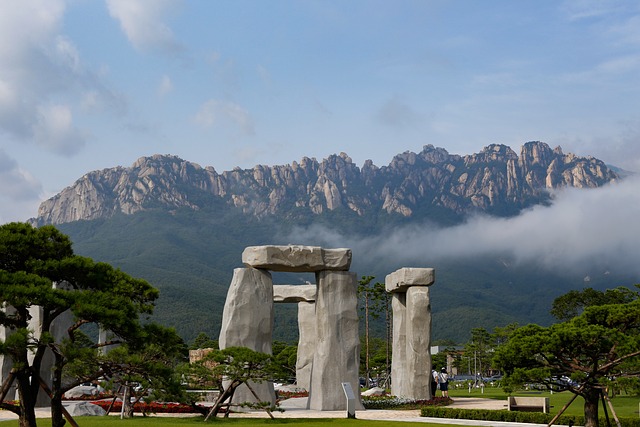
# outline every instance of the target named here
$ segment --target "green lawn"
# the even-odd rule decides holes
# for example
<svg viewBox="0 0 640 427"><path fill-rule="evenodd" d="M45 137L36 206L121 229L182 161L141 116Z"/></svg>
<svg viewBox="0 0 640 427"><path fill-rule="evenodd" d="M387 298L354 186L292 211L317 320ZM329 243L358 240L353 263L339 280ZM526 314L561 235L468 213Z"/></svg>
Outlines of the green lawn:
<svg viewBox="0 0 640 427"><path fill-rule="evenodd" d="M204 423L203 417L190 418L142 417L137 417L122 420L118 417L76 417L75 419L81 427L121 427L154 426L165 427L178 426L227 425L235 427L279 425L313 427L346 426L367 426L371 425L377 427L408 427L406 422L381 421L341 419L297 419L283 418L274 420L266 419L232 418L226 419L218 418ZM43 426L50 425L50 419L38 419L38 425ZM11 422L2 422L2 426L19 426L17 421ZM460 427L446 424L433 424L434 427ZM426 426L431 424L420 424Z"/></svg>
<svg viewBox="0 0 640 427"><path fill-rule="evenodd" d="M640 401L640 397L636 396L618 395L611 399L616 414L620 417L638 417L638 413ZM483 394L480 389L472 389L470 394L468 389L457 389L450 387L449 394L451 398L455 400L455 397L480 397L503 400L507 401L507 394L498 387L485 387ZM547 391L527 391L521 390L513 393L514 396L531 396L550 397L551 413L556 414L571 398L573 394L566 392L552 394ZM564 414L569 415L582 415L584 402L582 398L578 396ZM598 412L604 415L601 405Z"/></svg>

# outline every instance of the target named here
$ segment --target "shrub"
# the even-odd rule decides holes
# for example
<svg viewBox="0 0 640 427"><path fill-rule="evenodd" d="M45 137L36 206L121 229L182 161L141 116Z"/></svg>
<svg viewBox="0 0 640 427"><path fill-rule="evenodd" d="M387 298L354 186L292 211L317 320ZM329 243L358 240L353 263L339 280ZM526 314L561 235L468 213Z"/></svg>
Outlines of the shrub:
<svg viewBox="0 0 640 427"><path fill-rule="evenodd" d="M421 417L427 417L494 421L518 422L523 423L548 424L553 419L554 415L537 412L524 412L500 410L465 409L449 408L429 406L421 408ZM556 420L555 424L562 425L584 425L584 416L563 415ZM619 418L622 427L640 427L640 419L634 418ZM600 425L606 425L606 419L600 419Z"/></svg>
<svg viewBox="0 0 640 427"><path fill-rule="evenodd" d="M420 400L401 398L393 396L371 396L367 397L362 397L362 403L366 409L419 409L426 406L444 406L453 402L450 398L436 397L430 400Z"/></svg>

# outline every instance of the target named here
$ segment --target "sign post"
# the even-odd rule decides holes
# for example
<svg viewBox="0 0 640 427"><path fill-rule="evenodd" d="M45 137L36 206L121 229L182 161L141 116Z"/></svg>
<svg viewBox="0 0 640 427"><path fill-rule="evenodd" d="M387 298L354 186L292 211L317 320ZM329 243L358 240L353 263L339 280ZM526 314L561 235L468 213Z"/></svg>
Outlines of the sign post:
<svg viewBox="0 0 640 427"><path fill-rule="evenodd" d="M351 418L356 419L355 410L355 406L356 398L351 385L349 382L342 382L342 387L347 400L347 418Z"/></svg>

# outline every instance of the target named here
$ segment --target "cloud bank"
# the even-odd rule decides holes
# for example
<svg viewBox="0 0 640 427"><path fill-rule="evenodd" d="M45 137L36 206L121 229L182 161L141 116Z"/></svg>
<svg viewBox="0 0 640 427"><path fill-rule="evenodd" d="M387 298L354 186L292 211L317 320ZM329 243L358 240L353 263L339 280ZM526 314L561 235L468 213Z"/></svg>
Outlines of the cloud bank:
<svg viewBox="0 0 640 427"><path fill-rule="evenodd" d="M164 21L165 16L174 8L179 5L182 1L168 0L143 1L139 0L107 0L107 4L110 15L120 23L121 28L133 46L139 50L158 50L173 54L182 52L184 48L176 39L171 29Z"/></svg>
<svg viewBox="0 0 640 427"><path fill-rule="evenodd" d="M3 190L0 194L0 223L3 223L16 217L27 208L37 207L42 196L43 190L39 182L26 171L19 167L18 163L3 150L0 147L0 186Z"/></svg>
<svg viewBox="0 0 640 427"><path fill-rule="evenodd" d="M518 263L527 263L560 273L579 272L595 268L622 274L640 275L640 264L638 256L640 237L640 176L634 176L623 181L595 189L563 189L554 193L554 200L551 206L536 206L512 218L498 218L483 216L473 217L461 225L445 228L432 225L411 226L390 230L381 230L380 234L363 238L354 238L320 227L296 230L288 239L299 242L315 242L326 247L348 247L352 249L355 257L366 260L368 264L391 264L409 266L434 266L438 261L464 260L473 257L491 255L508 257Z"/></svg>

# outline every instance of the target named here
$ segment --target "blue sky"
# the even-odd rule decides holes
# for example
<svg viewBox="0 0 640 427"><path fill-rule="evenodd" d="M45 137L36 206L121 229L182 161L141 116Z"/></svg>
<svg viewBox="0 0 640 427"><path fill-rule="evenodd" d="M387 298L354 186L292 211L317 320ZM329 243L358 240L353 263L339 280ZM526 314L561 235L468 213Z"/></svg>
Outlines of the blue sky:
<svg viewBox="0 0 640 427"><path fill-rule="evenodd" d="M132 0L9 0L0 2L0 223L36 216L39 202L52 196L91 170L130 165L141 156L170 153L217 170L290 163L305 156L320 159L345 151L359 167L369 158L378 166L387 165L396 153L420 150L427 144L443 147L452 153L471 154L494 142L510 145L517 153L524 142L537 139L580 155L592 155L629 170L640 171L640 3L633 1L510 1L396 0L392 1Z"/></svg>

